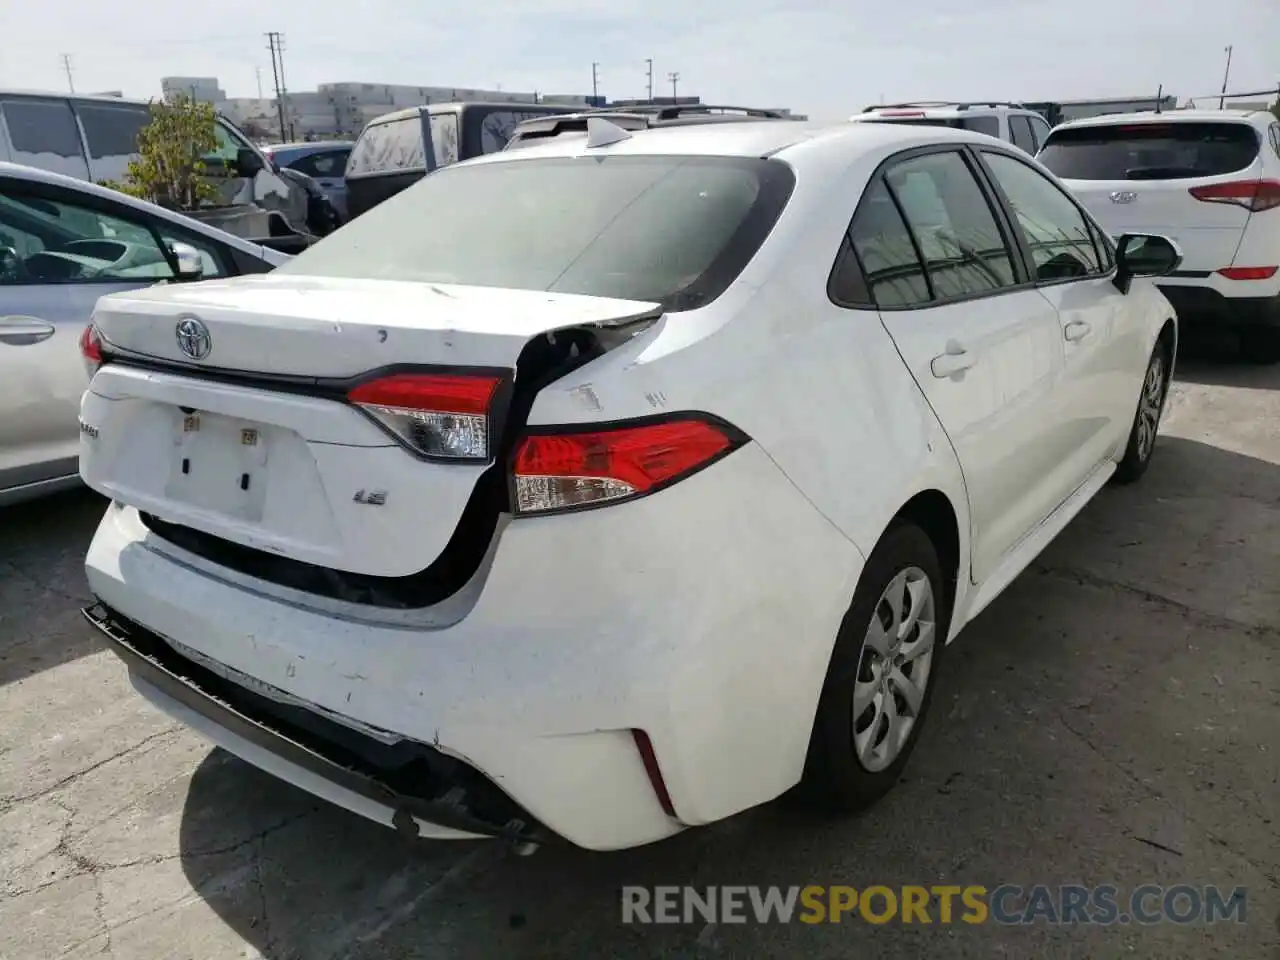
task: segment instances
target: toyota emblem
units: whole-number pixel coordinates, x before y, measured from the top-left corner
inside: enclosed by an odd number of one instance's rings
[[[211,339],[209,331],[205,324],[195,317],[185,317],[178,322],[175,329],[176,339],[180,349],[185,356],[193,360],[201,360],[209,355],[211,348]]]
[[[1133,202],[1138,199],[1138,193],[1131,191],[1118,191],[1110,193],[1110,200],[1115,203],[1120,204],[1125,204]]]

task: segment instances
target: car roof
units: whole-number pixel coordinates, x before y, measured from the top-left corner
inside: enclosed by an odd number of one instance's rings
[[[30,182],[62,187],[85,195],[110,200],[144,213],[168,220],[193,233],[198,233],[221,242],[236,245],[247,251],[258,247],[253,242],[149,202],[91,182],[30,166],[0,160],[0,177],[9,177]]]
[[[589,148],[584,137],[555,137],[533,142],[519,150],[496,152],[465,162],[470,165],[497,162],[517,162],[529,159],[563,156],[579,156],[588,150],[600,151],[602,155],[671,155],[765,157],[777,155],[801,144],[828,146],[833,150],[848,151],[851,147],[874,151],[881,148],[906,147],[927,142],[946,142],[991,144],[992,138],[966,130],[883,123],[826,123],[802,121],[759,120],[724,124],[666,125],[628,132],[630,137],[603,147]]]
[[[549,113],[566,113],[582,110],[578,104],[573,106],[541,103],[513,102],[457,101],[445,102],[424,104],[410,107],[384,114],[370,121],[366,126],[372,126],[404,119],[424,111],[431,113],[459,112],[463,109],[477,107],[502,110],[517,110],[532,109]]]
[[[1154,123],[1158,124],[1213,121],[1251,123],[1259,117],[1267,118],[1266,123],[1274,122],[1276,118],[1267,111],[1239,110],[1231,109],[1180,109],[1163,111],[1143,111],[1115,114],[1108,114],[1068,121],[1057,126],[1054,130]]]
[[[262,149],[267,152],[277,153],[284,152],[302,152],[348,148],[353,147],[353,142],[344,140],[327,140],[325,141],[305,141],[275,144],[269,144]]]
[[[0,89],[0,97],[32,97],[79,101],[88,101],[109,104],[121,104],[148,107],[148,101],[131,98],[97,94],[84,94],[59,91],[24,89],[6,89]]]

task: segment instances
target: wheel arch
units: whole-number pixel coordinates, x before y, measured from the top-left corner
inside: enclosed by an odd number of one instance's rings
[[[945,587],[948,618],[953,613],[959,588],[962,564],[962,545],[959,515],[949,497],[941,490],[930,488],[916,493],[897,511],[886,530],[900,522],[909,522],[921,528],[934,545],[946,579]]]

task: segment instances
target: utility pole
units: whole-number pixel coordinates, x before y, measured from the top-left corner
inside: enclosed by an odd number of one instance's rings
[[[255,73],[257,88],[257,96],[260,101],[262,98],[262,71],[260,65],[255,68]]]
[[[653,60],[649,58],[646,59],[647,69],[647,86],[648,100],[653,101]]]
[[[1223,109],[1225,104],[1225,97],[1227,92],[1231,63],[1233,49],[1233,45],[1229,45],[1225,48],[1226,58],[1226,65],[1220,99],[1219,105],[1219,109]]]
[[[598,72],[599,62],[592,62],[592,80],[593,100],[598,100]]]
[[[677,72],[669,72],[667,78],[671,85],[672,91],[672,97],[673,101],[677,100],[677,85],[681,75]]]
[[[75,93],[73,78],[73,69],[70,54],[62,54],[61,57],[64,71],[66,75],[70,93]]]
[[[269,50],[271,54],[274,87],[277,101],[277,108],[279,127],[279,135],[282,142],[287,140],[285,117],[285,106],[281,49],[282,37],[279,32],[268,32],[266,35],[269,41]]]

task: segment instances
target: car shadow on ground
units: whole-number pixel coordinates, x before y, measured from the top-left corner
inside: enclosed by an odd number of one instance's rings
[[[1140,485],[1107,488],[946,654],[932,716],[902,783],[876,807],[857,818],[831,821],[808,816],[789,798],[648,847],[604,855],[548,846],[529,858],[507,855],[497,843],[407,843],[393,832],[321,803],[218,750],[209,755],[190,781],[179,841],[188,882],[221,920],[266,957],[317,960],[434,957],[736,956],[883,957],[1026,955],[1079,956],[1133,951],[1166,957],[1207,955],[1204,927],[1103,928],[913,925],[623,925],[619,890],[627,884],[850,884],[1061,883],[1252,882],[1262,894],[1280,859],[1280,841],[1266,816],[1280,771],[1280,729],[1274,723],[1274,692],[1280,689],[1280,552],[1280,466],[1189,440],[1161,437],[1152,469]],[[1269,956],[1275,904],[1253,925],[1225,925],[1212,933],[1221,955]],[[1214,711],[1232,711],[1230,751],[1215,739]],[[1232,654],[1206,667],[1200,645]]]
[[[93,532],[106,507],[106,500],[86,489],[81,488],[45,498],[0,508],[0,687],[103,649],[95,632],[82,618],[78,610],[91,600],[84,574],[84,558]]]
[[[1237,337],[1226,333],[1219,334],[1202,331],[1191,331],[1184,334],[1179,350],[1175,380],[1206,385],[1266,389],[1280,389],[1280,363],[1256,363],[1245,353]]]

